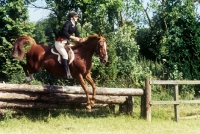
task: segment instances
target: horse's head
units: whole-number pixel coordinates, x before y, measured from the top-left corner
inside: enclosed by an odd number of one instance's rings
[[[102,36],[99,35],[99,41],[97,42],[96,51],[96,52],[99,56],[101,63],[105,64],[108,60],[107,49],[106,38]]]
[[[85,48],[89,48],[89,47],[91,48],[87,50],[92,50],[92,54],[91,52],[92,55],[94,51],[98,56],[99,56],[100,60],[101,63],[105,64],[108,60],[107,49],[106,38],[100,35],[96,34],[88,36],[85,40],[81,40],[80,42],[74,42],[77,44],[71,48],[74,50],[78,48],[80,48],[80,46],[83,46],[84,50],[84,56],[85,54]]]

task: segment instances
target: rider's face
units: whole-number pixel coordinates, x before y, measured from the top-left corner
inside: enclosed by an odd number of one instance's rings
[[[78,16],[74,16],[73,18],[76,23],[78,19]]]

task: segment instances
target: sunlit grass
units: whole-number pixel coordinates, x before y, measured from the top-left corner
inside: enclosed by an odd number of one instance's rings
[[[123,114],[119,114],[116,106],[116,112],[112,112],[105,108],[96,109],[91,112],[83,109],[73,110],[43,110],[27,111],[22,115],[16,115],[12,117],[10,116],[2,118],[0,122],[0,133],[3,134],[87,134],[135,134],[179,134],[177,133],[186,134],[196,134],[200,132],[200,118],[193,119],[181,120],[178,123],[174,121],[174,116],[173,105],[156,105],[152,107],[152,122],[148,122],[145,120],[140,118],[140,110],[139,106],[135,106],[133,115],[128,116]],[[196,113],[199,114],[200,109],[198,106],[188,105],[184,105],[184,107],[180,106],[180,115],[183,116]],[[197,110],[191,111],[194,107]]]

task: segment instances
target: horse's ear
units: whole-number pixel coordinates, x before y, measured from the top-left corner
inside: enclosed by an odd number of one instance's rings
[[[98,33],[99,34],[97,34],[99,38],[100,36],[102,35]]]
[[[102,37],[106,38],[108,37],[108,36],[107,34]]]
[[[105,38],[107,38],[108,35],[107,34],[105,35],[98,34],[99,37],[101,37],[101,36]]]

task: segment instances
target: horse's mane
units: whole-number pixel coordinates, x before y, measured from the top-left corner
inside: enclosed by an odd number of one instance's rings
[[[80,47],[80,46],[90,44],[87,42],[91,42],[93,40],[101,38],[100,37],[100,35],[96,34],[92,34],[94,35],[90,35],[84,40],[79,42],[75,42],[75,46],[70,47],[74,50]]]
[[[37,45],[34,39],[29,36],[23,35],[19,37],[18,37],[15,42],[14,44],[14,48],[11,55],[14,57],[19,58],[17,59],[22,60],[28,48],[29,49],[31,46],[36,45]]]

